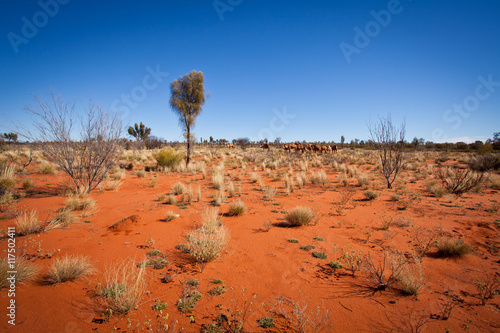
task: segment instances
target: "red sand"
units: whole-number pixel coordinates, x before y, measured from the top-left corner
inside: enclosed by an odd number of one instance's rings
[[[25,252],[36,255],[36,248],[41,241],[42,252],[59,250],[50,258],[32,258],[44,274],[54,259],[69,254],[82,254],[90,257],[98,272],[85,278],[52,286],[40,284],[40,277],[16,286],[16,326],[9,325],[5,315],[8,299],[8,289],[1,290],[1,328],[10,332],[112,332],[114,328],[121,332],[145,329],[147,319],[154,319],[153,300],[159,299],[167,303],[168,323],[176,323],[176,329],[188,332],[198,332],[202,324],[210,323],[222,312],[228,315],[242,309],[251,302],[245,323],[245,332],[265,332],[256,324],[259,318],[272,315],[269,310],[276,309],[278,300],[285,298],[309,303],[309,309],[322,304],[331,311],[329,332],[403,332],[408,322],[416,322],[421,316],[428,319],[423,332],[463,332],[500,332],[500,296],[495,297],[482,307],[474,281],[487,273],[492,276],[499,273],[499,227],[492,223],[499,219],[499,211],[484,211],[500,199],[499,192],[486,188],[479,193],[469,193],[451,202],[430,196],[424,189],[425,180],[407,184],[407,190],[420,195],[420,199],[412,201],[406,210],[397,210],[404,204],[390,200],[395,190],[388,190],[373,165],[370,170],[358,167],[376,179],[369,185],[376,188],[380,198],[373,201],[364,200],[364,189],[358,186],[354,177],[347,187],[341,187],[331,167],[309,169],[326,171],[330,182],[325,185],[308,184],[288,195],[284,194],[283,180],[274,181],[259,169],[259,173],[266,184],[277,187],[278,192],[274,200],[266,201],[257,184],[251,182],[248,175],[253,169],[253,162],[246,170],[226,168],[226,177],[242,186],[241,195],[231,198],[220,208],[220,213],[226,213],[231,202],[239,197],[247,206],[247,214],[236,217],[221,216],[221,220],[231,232],[231,239],[224,255],[201,270],[189,255],[175,249],[176,244],[186,243],[184,236],[201,223],[201,211],[210,204],[212,194],[216,192],[209,179],[202,179],[202,174],[156,173],[157,187],[147,186],[154,174],[141,178],[129,171],[118,191],[94,192],[90,196],[97,201],[96,210],[91,216],[77,218],[79,222],[66,228],[17,238],[17,249],[32,239]],[[367,286],[365,274],[359,270],[354,278],[344,269],[333,270],[326,264],[339,258],[343,247],[358,249],[380,260],[383,246],[398,249],[412,254],[414,228],[393,226],[387,231],[381,228],[382,219],[402,216],[410,218],[414,226],[431,229],[440,226],[445,235],[462,237],[475,251],[461,259],[444,259],[429,255],[422,259],[425,285],[417,296],[404,296],[397,287],[375,292]],[[94,292],[107,266],[127,258],[135,258],[139,263],[153,247],[168,255],[169,265],[163,270],[147,269],[148,294],[143,298],[139,308],[126,315],[102,316],[104,310]],[[57,175],[30,174],[36,185],[35,192],[43,190],[44,194],[31,195],[3,208],[5,219],[0,221],[2,229],[14,225],[12,210],[38,209],[41,219],[51,219],[67,198],[57,193],[60,185],[69,183],[61,172]],[[194,202],[185,209],[155,201],[159,193],[170,193],[173,185],[180,180],[194,190],[201,184],[203,202]],[[182,290],[181,282],[196,278],[200,283],[198,290],[204,295],[192,314],[181,314],[175,307]],[[291,211],[296,205],[309,206],[317,212],[317,225],[297,228],[283,228],[284,211]],[[334,204],[347,189],[355,189],[354,206],[350,203],[342,216],[337,215]],[[138,215],[140,219],[118,231],[108,229],[111,225],[130,215]],[[325,261],[298,247],[312,243],[329,256]],[[207,292],[215,286],[212,281],[217,278],[222,280],[227,292],[220,296],[210,296]],[[439,319],[446,305],[454,300],[456,304],[448,321]],[[165,213],[171,209],[181,217],[169,222],[164,221]],[[161,277],[175,274],[172,283],[162,283]],[[406,171],[401,179],[409,180],[415,173]],[[4,238],[1,242],[2,252],[8,245]],[[146,239],[154,238],[154,245],[149,247]],[[267,221],[275,225],[268,230],[264,226]],[[299,239],[299,244],[287,242],[291,238]],[[237,174],[243,175],[241,181],[234,180]],[[324,241],[313,240],[317,236],[323,237]],[[401,201],[410,196],[401,194]]]

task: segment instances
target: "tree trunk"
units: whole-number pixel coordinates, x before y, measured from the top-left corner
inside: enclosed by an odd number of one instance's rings
[[[190,154],[191,150],[190,141],[190,129],[188,126],[187,133],[187,152],[186,167],[187,167],[190,161]]]

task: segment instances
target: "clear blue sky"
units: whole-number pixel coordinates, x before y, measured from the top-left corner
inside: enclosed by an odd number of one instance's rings
[[[52,86],[68,99],[76,98],[82,105],[90,96],[108,109],[120,111],[125,125],[141,121],[152,128],[152,134],[170,140],[183,140],[177,117],[169,108],[170,82],[194,69],[204,72],[206,89],[210,94],[194,129],[197,137],[271,139],[281,137],[282,141],[339,141],[342,134],[349,141],[355,138],[368,140],[367,121],[390,113],[396,124],[406,118],[407,140],[416,137],[434,141],[466,141],[491,138],[500,129],[500,0],[473,0],[309,1],[210,0],[202,1],[122,1],[44,0],[38,1],[0,0],[0,115],[4,121],[30,122],[23,106],[31,102],[31,94],[46,94]],[[157,71],[156,80],[149,72]]]

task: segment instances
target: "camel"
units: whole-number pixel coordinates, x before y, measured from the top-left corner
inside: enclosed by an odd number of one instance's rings
[[[332,152],[337,153],[337,147],[338,146],[334,145],[330,147],[332,151]]]
[[[265,150],[266,148],[269,152],[270,148],[269,144],[266,143],[262,145],[261,148]]]
[[[312,144],[312,149],[314,152],[318,152],[321,153],[322,149],[321,145],[317,144]]]
[[[284,144],[283,147],[284,151],[289,151],[290,153],[291,149],[289,144]]]
[[[231,144],[226,144],[226,147],[229,148],[235,148],[234,144],[230,143]]]

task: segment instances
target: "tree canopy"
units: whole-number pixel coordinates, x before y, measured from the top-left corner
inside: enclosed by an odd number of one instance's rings
[[[185,133],[187,144],[187,154],[186,165],[189,165],[191,150],[191,131],[195,124],[196,118],[200,113],[205,102],[204,77],[202,72],[194,70],[189,73],[172,82],[170,86],[171,94],[170,105],[174,113],[176,113],[179,117],[179,124]]]

